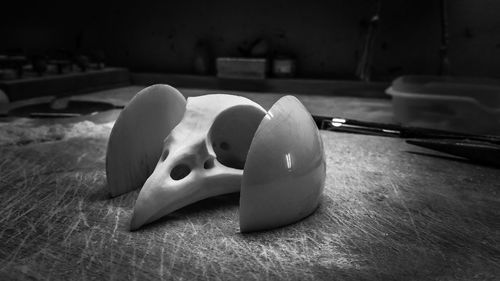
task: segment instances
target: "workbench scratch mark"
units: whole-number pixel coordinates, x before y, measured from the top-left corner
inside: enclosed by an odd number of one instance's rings
[[[57,265],[58,264],[54,262],[54,263],[51,264],[49,268],[46,280],[51,280],[51,277],[54,271],[54,269]]]
[[[13,209],[7,209],[6,211],[9,213],[5,214],[0,211],[0,216],[4,217],[5,218],[4,221],[9,221],[9,219],[12,213]],[[3,238],[5,232],[7,228],[8,227],[2,227],[0,234],[0,238]],[[2,220],[1,222],[3,222]]]
[[[87,247],[83,250],[86,252],[90,252],[90,254],[87,253],[88,256],[90,256],[90,258],[87,264],[87,268],[90,268],[95,259],[97,251],[94,250],[96,249],[90,249]],[[92,246],[92,237],[94,233],[95,232],[91,231],[90,232],[88,235],[88,240],[90,245]]]
[[[139,263],[139,264],[138,268],[142,268],[144,264],[145,258],[149,253],[149,252],[151,249],[151,239],[148,239],[147,247],[146,248],[144,252],[144,254],[141,259]]]
[[[24,236],[21,242],[16,248],[11,255],[8,256],[6,260],[8,260],[8,262],[5,266],[5,267],[0,269],[0,271],[2,271],[11,266],[13,262],[14,262],[17,256],[20,251],[24,246],[26,243],[27,238],[28,240],[29,234],[28,234]]]
[[[116,263],[114,263],[114,252],[112,251],[110,251],[110,256],[111,256],[109,264],[110,264],[112,268],[110,280],[114,280],[115,278],[118,274],[118,270],[119,268],[115,265],[119,265],[119,261],[122,261],[125,254],[125,250],[123,248],[125,247],[118,247],[118,248],[120,252],[119,258],[118,258]],[[129,235],[129,240],[126,244],[127,246],[130,241],[131,237]]]
[[[77,161],[77,164],[81,162],[81,160],[89,153],[84,153],[82,154],[78,157],[76,163]]]
[[[194,224],[191,219],[188,219],[189,226],[192,228],[192,233],[190,234],[195,235],[197,234],[197,230]]]
[[[106,215],[105,213],[104,218],[107,218],[113,211],[113,209],[111,205],[107,205]]]
[[[136,249],[135,245],[132,244],[132,250],[133,248],[131,260],[132,261],[132,265],[136,265]],[[132,267],[133,271],[132,273],[133,275],[133,280],[137,280],[137,267],[135,266]],[[132,237],[130,236],[129,236],[130,238]]]
[[[78,205],[79,213],[79,217],[83,222],[86,227],[90,227],[89,226],[86,214],[83,211],[83,199],[80,199]]]
[[[398,199],[408,215],[411,224],[416,235],[418,240],[422,247],[422,249],[426,249],[425,244],[424,244],[419,231],[415,223],[414,218],[404,199],[400,197],[399,189],[397,185],[393,182],[390,183],[390,184],[396,195],[397,199]],[[427,251],[424,251],[424,254],[427,255]]]
[[[159,273],[161,280],[164,280],[164,245],[166,244],[167,240],[167,232],[165,232],[163,236],[162,242],[163,241],[161,249],[160,260],[160,264]]]
[[[112,234],[111,239],[114,239],[115,237],[116,232],[119,224],[121,211],[121,207],[120,209],[119,207],[115,215],[115,222]]]
[[[183,241],[182,239],[179,239],[173,250],[171,255],[169,271],[172,272],[174,268],[177,256],[178,256],[178,251],[180,250],[180,246]]]
[[[82,223],[87,227],[90,227],[88,223],[87,218],[83,211],[82,204],[83,206],[83,199],[80,199],[78,203],[78,217],[74,221],[68,228],[65,234],[65,237],[62,244],[66,244],[68,240],[71,236],[73,232],[77,229],[81,222]]]

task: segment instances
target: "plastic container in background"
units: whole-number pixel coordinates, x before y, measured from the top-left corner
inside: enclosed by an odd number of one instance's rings
[[[392,98],[395,121],[406,126],[414,126],[479,134],[500,134],[500,80],[493,79],[423,76],[403,76],[396,79],[386,91]]]

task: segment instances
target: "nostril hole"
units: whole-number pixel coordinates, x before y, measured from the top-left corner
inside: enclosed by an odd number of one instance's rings
[[[163,152],[161,156],[161,161],[166,161],[164,160],[168,157],[169,151],[170,150],[167,150],[163,151]]]
[[[214,161],[213,159],[209,159],[205,161],[204,164],[204,169],[210,169],[214,167]]]
[[[220,148],[223,150],[229,150],[230,146],[229,144],[225,142],[221,142],[220,144]]]
[[[179,164],[172,169],[170,174],[171,178],[175,180],[179,180],[184,178],[191,172],[191,168],[188,166],[184,164]]]

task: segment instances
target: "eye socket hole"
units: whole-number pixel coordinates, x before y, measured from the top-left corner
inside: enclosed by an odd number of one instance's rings
[[[186,177],[191,172],[191,168],[185,164],[179,164],[172,169],[170,175],[173,180],[180,180]]]
[[[230,149],[230,145],[226,142],[222,142],[220,143],[220,147],[222,150],[226,150],[226,151]]]
[[[265,111],[255,106],[247,105],[238,105],[226,109],[217,116],[212,125],[209,132],[208,139],[211,144],[218,162],[224,166],[242,170],[244,166],[249,149],[256,131],[265,115]]]
[[[161,161],[166,161],[164,160],[168,157],[169,151],[170,150],[167,150],[163,151],[163,152],[161,156]]]
[[[204,169],[210,169],[214,167],[214,161],[213,159],[209,159],[205,161],[204,164]]]

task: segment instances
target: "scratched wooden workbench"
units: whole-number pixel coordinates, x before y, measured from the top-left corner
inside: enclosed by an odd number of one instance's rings
[[[500,169],[475,165],[462,160],[408,145],[403,140],[322,131],[327,161],[327,174],[325,190],[319,209],[307,219],[289,226],[266,232],[240,234],[238,227],[238,194],[233,194],[205,200],[182,209],[153,224],[134,232],[129,231],[129,222],[138,191],[110,199],[105,189],[105,154],[107,141],[117,110],[85,120],[77,119],[62,122],[15,120],[0,123],[0,280],[34,279],[57,280],[103,279],[118,280],[348,280],[498,280],[500,273]],[[315,114],[332,114],[358,119],[391,122],[390,100],[298,95],[308,109]],[[87,95],[83,98],[106,100],[123,105],[142,87],[129,87]],[[253,99],[268,108],[281,94],[238,93]],[[199,95],[209,91],[180,89],[187,95]]]

